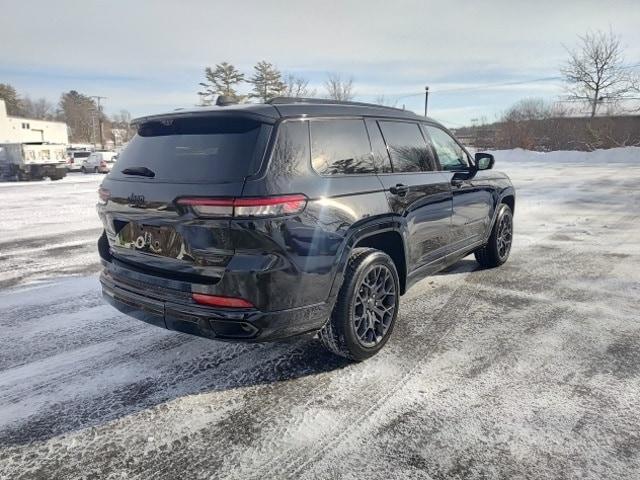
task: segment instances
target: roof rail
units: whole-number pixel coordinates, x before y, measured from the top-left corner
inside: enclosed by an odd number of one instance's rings
[[[395,107],[370,103],[338,100],[317,98],[297,97],[288,97],[283,96],[279,97],[275,97],[266,102],[268,104],[275,105],[297,103],[315,104],[336,105],[345,105],[360,106],[380,108],[396,110],[407,112],[407,110]]]

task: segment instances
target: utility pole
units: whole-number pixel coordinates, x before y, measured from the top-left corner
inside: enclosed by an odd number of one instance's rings
[[[101,149],[104,150],[103,134],[101,110],[101,106],[100,103],[101,99],[105,99],[108,97],[102,96],[91,96],[90,98],[96,99],[98,112],[99,135]]]
[[[425,118],[427,115],[428,105],[429,87],[430,86],[425,86],[425,94],[424,113]]]

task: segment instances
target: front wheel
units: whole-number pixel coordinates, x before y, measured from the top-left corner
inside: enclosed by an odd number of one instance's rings
[[[474,252],[476,259],[480,265],[487,268],[491,268],[499,266],[505,263],[509,256],[513,238],[513,215],[509,206],[505,204],[500,204],[496,220],[487,244]]]
[[[330,319],[320,332],[320,338],[324,346],[336,354],[357,361],[362,361],[374,355],[386,344],[393,330],[399,307],[399,280],[396,268],[391,258],[384,252],[370,248],[355,248],[349,258],[343,283]]]

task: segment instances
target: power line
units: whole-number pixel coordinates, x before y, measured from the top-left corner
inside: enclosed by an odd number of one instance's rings
[[[558,76],[553,76],[551,77],[544,77],[535,79],[519,81],[504,82],[500,83],[487,84],[479,86],[471,87],[466,87],[443,89],[435,89],[434,92],[437,93],[460,92],[465,91],[474,91],[481,90],[492,89],[496,87],[505,86],[522,85],[526,84],[550,81],[559,80],[562,78]]]
[[[501,86],[505,86],[520,85],[539,82],[557,80],[562,78],[558,76],[554,76],[552,77],[546,77],[528,80],[507,82],[488,84],[470,87],[463,87],[443,89],[430,89],[430,93],[443,93],[456,92],[473,91],[489,89]],[[404,98],[423,96],[424,92],[412,93],[395,97],[397,101]]]
[[[437,87],[434,89],[430,89],[430,93],[442,93],[465,92],[488,90],[498,87],[505,86],[525,85],[527,84],[544,82],[562,80],[563,77],[559,76],[550,76],[546,77],[543,77],[526,80],[515,81],[495,83],[491,83],[477,86],[449,88],[439,89]],[[397,101],[405,98],[423,96],[424,92],[411,93],[395,97]],[[623,69],[629,69],[640,68],[640,63],[626,65],[619,68]]]

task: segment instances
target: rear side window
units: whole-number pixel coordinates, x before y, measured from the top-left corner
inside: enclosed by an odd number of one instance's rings
[[[264,148],[264,142],[260,139],[267,127],[255,120],[235,117],[202,117],[174,119],[144,123],[138,127],[138,133],[120,154],[110,176],[116,178],[133,178],[121,173],[125,168],[146,167],[155,173],[154,180],[184,183],[217,183],[241,180],[257,171]]]
[[[367,174],[376,172],[374,161],[364,121],[359,119],[345,119],[343,120],[313,120],[309,122],[310,133],[312,166],[319,173],[325,175],[356,174]]]
[[[389,122],[385,121],[379,123],[383,135],[389,148],[394,172],[409,172],[436,171],[435,163],[431,155],[417,123],[401,122]]]
[[[277,139],[276,143],[274,147],[269,168],[274,174],[274,179],[289,178],[308,168],[310,156],[309,145],[309,129],[307,121],[287,121],[280,124],[278,128]]]

